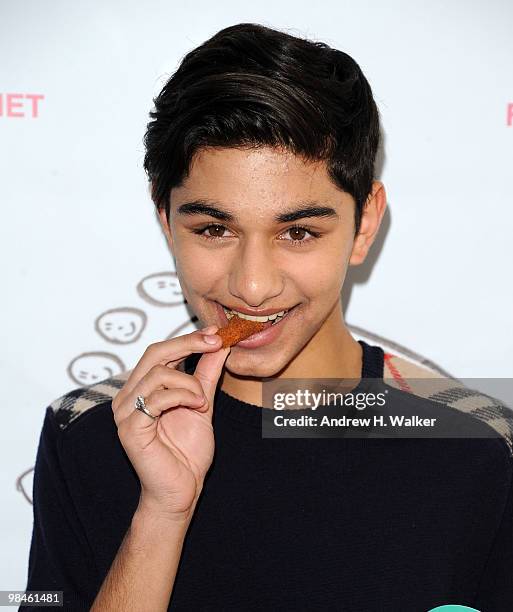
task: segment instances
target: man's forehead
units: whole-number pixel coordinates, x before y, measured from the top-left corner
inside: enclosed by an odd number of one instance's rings
[[[324,174],[327,170],[327,165],[325,161],[317,160],[306,160],[303,156],[295,154],[287,149],[275,147],[259,146],[261,147],[209,147],[198,150],[193,157],[189,171],[189,178],[193,178],[195,174],[204,173],[215,171],[223,173],[252,172],[278,176],[293,173],[310,176],[319,173]]]
[[[180,186],[172,190],[171,199],[171,207],[174,212],[184,202],[209,201],[225,204],[224,208],[235,210],[245,206],[279,210],[310,201],[321,202],[326,201],[337,202],[344,196],[351,197],[334,185],[327,173],[325,162],[306,162],[300,157],[288,151],[269,148],[249,149],[219,148],[202,149],[196,156],[191,164],[189,175]]]

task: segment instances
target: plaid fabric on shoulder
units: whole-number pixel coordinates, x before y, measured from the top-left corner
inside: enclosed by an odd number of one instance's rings
[[[77,388],[63,395],[51,403],[51,407],[55,415],[55,418],[61,430],[65,429],[80,416],[92,408],[99,405],[112,400],[124,385],[130,373],[131,372],[124,372],[122,373],[89,386]]]
[[[384,380],[389,385],[418,396],[441,403],[452,408],[468,414],[486,423],[496,431],[504,441],[511,457],[513,457],[513,411],[502,402],[478,390],[471,389],[456,378],[445,376],[425,366],[408,360],[391,353],[384,353]],[[434,379],[433,385],[428,383],[427,379]]]

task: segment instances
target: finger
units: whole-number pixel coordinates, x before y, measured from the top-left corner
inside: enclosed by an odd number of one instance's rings
[[[175,368],[183,360],[192,353],[202,353],[206,352],[217,351],[222,343],[220,336],[213,334],[207,334],[211,337],[216,339],[216,344],[210,344],[205,342],[203,333],[199,330],[165,341],[154,343],[148,347],[129,377],[122,390],[124,396],[131,393],[135,386],[148,372],[153,366],[160,363],[166,365],[170,368]]]
[[[178,406],[175,402],[175,391],[178,390],[174,388],[172,389],[166,389],[153,392],[146,401],[146,407],[149,404],[161,413],[171,408],[171,409]],[[204,406],[206,411],[207,401],[203,394],[197,394],[188,389],[180,389],[181,393],[180,397],[183,401],[179,406],[197,410]],[[152,409],[151,413],[156,414]]]
[[[209,353],[205,353],[198,362],[193,375],[199,380],[202,386],[204,394],[208,401],[208,409],[206,412],[211,418],[213,410],[214,397],[218,382],[226,359],[231,350],[231,347],[226,347],[215,352]]]
[[[145,400],[145,405],[148,410],[154,417],[158,417],[165,411],[180,406],[195,409],[204,404],[204,398],[197,395],[188,389],[180,388],[175,388],[167,390],[160,390],[152,392]],[[142,411],[135,408],[135,403],[137,399],[136,395],[132,395],[127,398],[127,403],[132,403],[132,409],[126,418],[122,419],[117,424],[119,428],[122,424],[122,428],[125,435],[135,434],[139,431],[146,431],[157,426],[158,418],[153,418],[146,414]]]
[[[204,397],[203,389],[198,379],[191,375],[168,367],[161,364],[157,364],[138,382],[129,394],[125,396],[121,402],[117,402],[113,408],[117,420],[119,421],[127,417],[133,408],[133,401],[140,395],[146,399],[154,392],[161,389],[185,388],[198,395]]]

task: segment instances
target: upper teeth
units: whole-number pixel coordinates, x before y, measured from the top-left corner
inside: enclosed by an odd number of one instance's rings
[[[283,317],[289,310],[285,310],[266,316],[256,316],[244,314],[237,311],[233,311],[228,309],[223,306],[224,311],[228,319],[231,319],[235,314],[239,317],[247,320],[259,322],[266,322],[270,320],[274,320],[279,317]]]

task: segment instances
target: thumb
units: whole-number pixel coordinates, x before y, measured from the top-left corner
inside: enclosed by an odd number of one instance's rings
[[[208,401],[208,410],[204,413],[212,415],[213,407],[214,397],[218,382],[226,359],[232,347],[226,347],[213,352],[203,353],[196,366],[194,375],[200,382],[202,386],[204,394]]]

